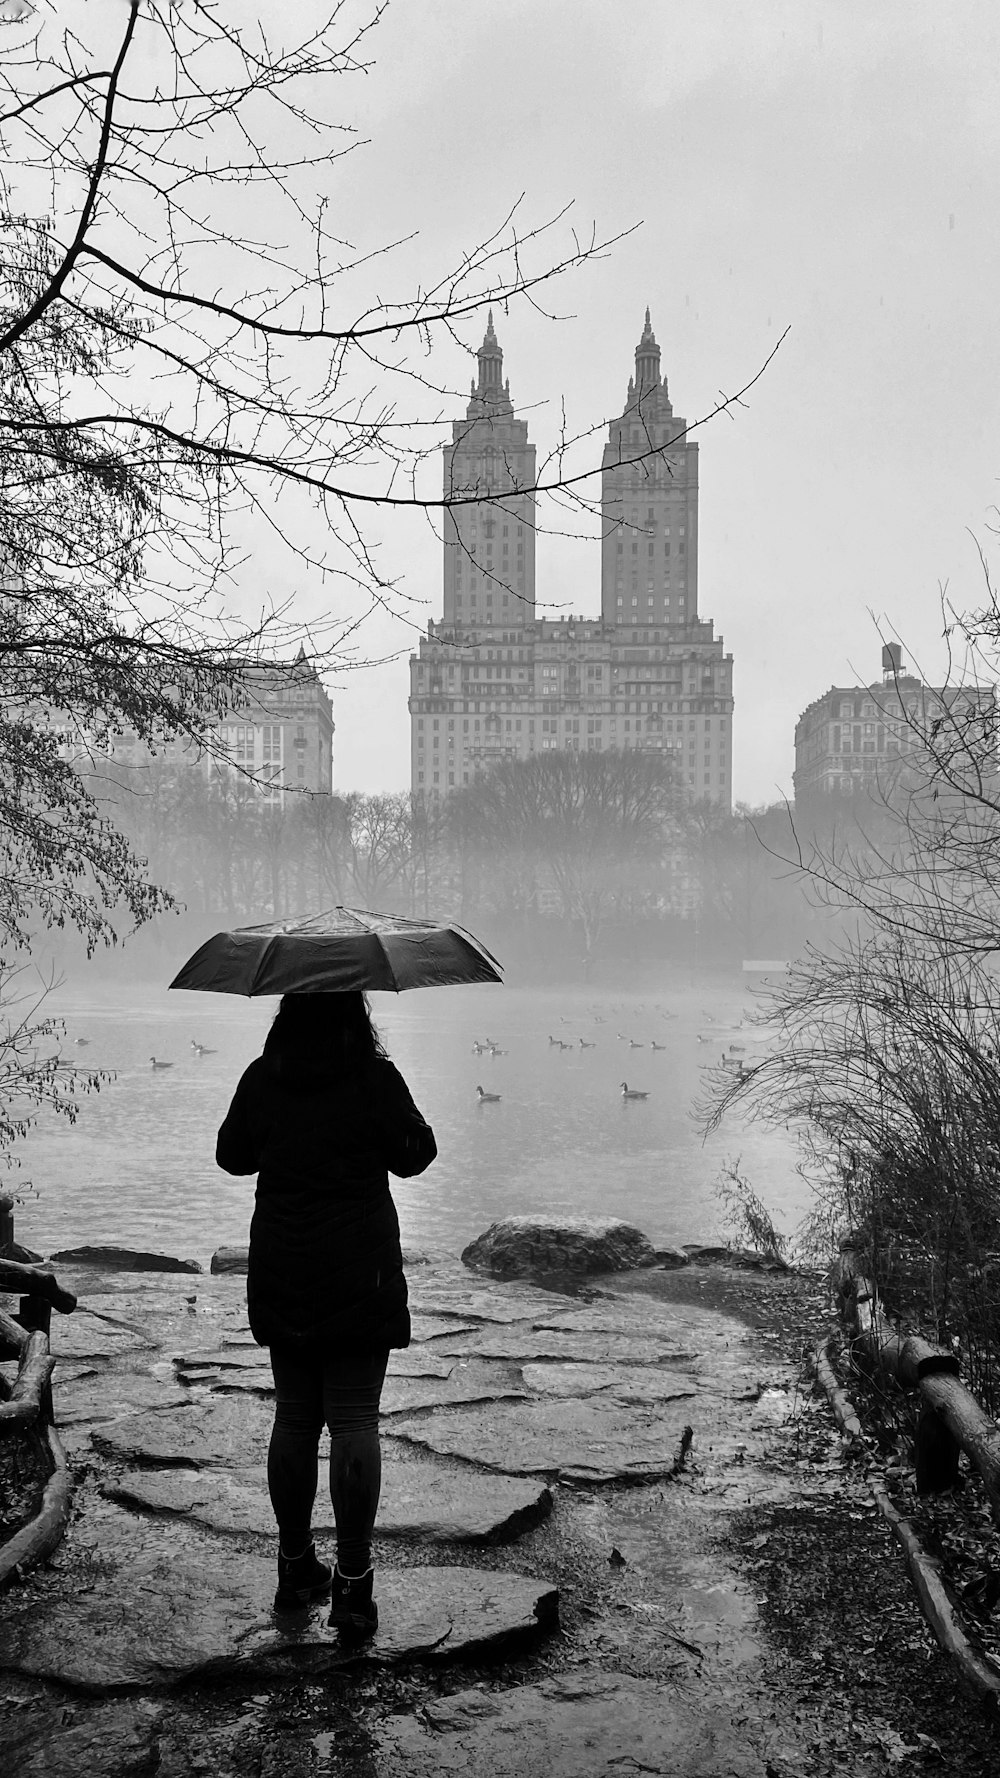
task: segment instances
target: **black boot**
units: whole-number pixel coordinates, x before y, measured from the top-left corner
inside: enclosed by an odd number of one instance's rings
[[[317,1558],[314,1541],[302,1554],[294,1558],[287,1558],[279,1552],[278,1563],[279,1582],[274,1601],[275,1610],[299,1610],[331,1591],[332,1573],[330,1566]]]
[[[338,1630],[345,1639],[360,1640],[374,1634],[378,1624],[377,1606],[373,1599],[373,1570],[370,1566],[360,1577],[344,1577],[335,1566],[332,1585],[330,1627]]]

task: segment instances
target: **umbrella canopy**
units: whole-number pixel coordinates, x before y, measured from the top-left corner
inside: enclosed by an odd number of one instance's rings
[[[217,933],[198,949],[172,981],[169,987],[255,996],[360,990],[400,991],[416,987],[502,981],[499,964],[476,939],[455,925],[410,919],[338,906],[325,913]]]

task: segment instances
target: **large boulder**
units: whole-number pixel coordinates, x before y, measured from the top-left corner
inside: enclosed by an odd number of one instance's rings
[[[617,1218],[549,1222],[530,1216],[513,1216],[495,1223],[466,1247],[460,1256],[465,1266],[501,1279],[580,1277],[588,1274],[624,1271],[657,1264],[657,1255],[647,1238],[636,1228]]]
[[[249,1248],[245,1246],[222,1246],[213,1253],[210,1264],[211,1273],[215,1275],[238,1274],[247,1274],[249,1265]]]

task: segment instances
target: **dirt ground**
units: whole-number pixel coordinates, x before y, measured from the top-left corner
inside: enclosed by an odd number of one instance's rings
[[[871,1404],[855,1381],[843,1377],[871,1438],[850,1496],[823,1503],[738,1512],[732,1519],[725,1550],[755,1585],[769,1643],[770,1678],[784,1689],[790,1721],[809,1737],[811,1764],[795,1768],[805,1778],[850,1772],[861,1778],[888,1770],[988,1778],[1000,1772],[1000,1730],[962,1690],[954,1661],[940,1650],[922,1616],[898,1546],[872,1498],[865,1472],[879,1472],[931,1552],[938,1556],[956,1604],[968,1589],[983,1609],[993,1595],[987,1579],[997,1538],[976,1486],[969,1482],[959,1495],[919,1502],[913,1489],[907,1441],[876,1436]],[[801,1360],[804,1392],[808,1391],[808,1357],[834,1320],[824,1279],[776,1273],[737,1272],[722,1267],[656,1274],[637,1284],[675,1302],[696,1301],[743,1319],[779,1351]],[[795,1457],[820,1471],[830,1463],[832,1418],[823,1398],[802,1394]],[[963,1629],[984,1653],[991,1647],[990,1618],[964,1610]],[[775,1448],[774,1462],[787,1462],[787,1450]],[[998,1644],[1000,1648],[1000,1607],[994,1597]],[[775,1778],[787,1769],[779,1759],[773,1767]]]

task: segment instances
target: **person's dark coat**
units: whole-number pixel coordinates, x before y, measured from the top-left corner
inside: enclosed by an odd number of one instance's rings
[[[244,1073],[217,1138],[217,1164],[235,1175],[257,1173],[256,1202],[251,1227],[247,1298],[251,1331],[259,1344],[337,1352],[372,1352],[409,1345],[410,1325],[397,1215],[389,1187],[388,1171],[405,1178],[421,1173],[437,1156],[433,1132],[418,1111],[398,1070],[384,1057],[373,1057],[358,1070],[331,1070],[306,1053],[276,1058],[266,1050]]]

